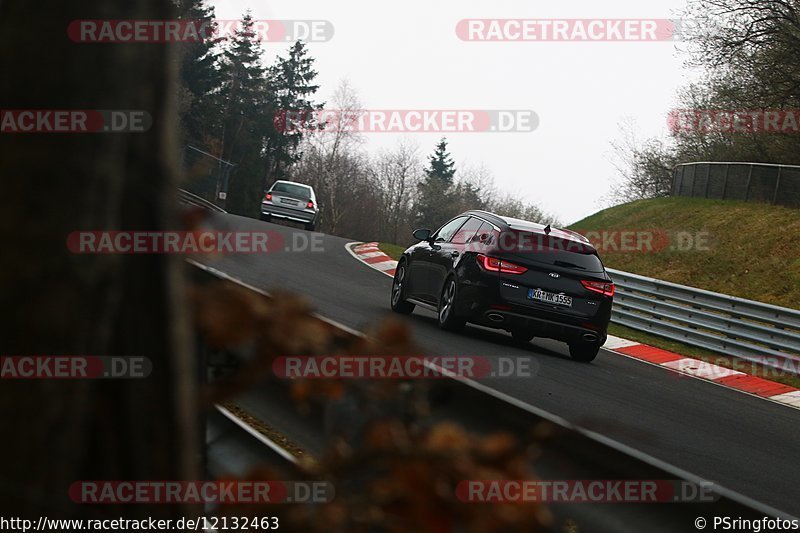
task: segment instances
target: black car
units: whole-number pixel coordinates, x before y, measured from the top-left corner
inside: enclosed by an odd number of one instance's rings
[[[434,233],[427,229],[417,229],[413,237],[420,241],[406,250],[398,262],[392,287],[391,308],[398,313],[410,314],[417,305],[436,311],[440,328],[450,330],[460,330],[467,322],[509,331],[515,340],[526,344],[536,336],[556,339],[568,343],[572,358],[581,361],[592,361],[606,340],[615,288],[595,249],[586,238],[575,232],[476,210],[466,212],[452,219]]]

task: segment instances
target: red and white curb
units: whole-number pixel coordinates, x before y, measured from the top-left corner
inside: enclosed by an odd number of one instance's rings
[[[377,241],[371,243],[356,243],[356,245],[349,244],[345,247],[353,256],[367,265],[392,277],[394,276],[397,262],[379,250]]]
[[[800,389],[693,358],[640,343],[609,335],[604,348],[627,357],[665,368],[677,373],[712,382],[718,385],[800,409]],[[397,262],[381,251],[376,241],[370,243],[353,243],[346,245],[346,249],[357,259],[368,266],[393,278]]]

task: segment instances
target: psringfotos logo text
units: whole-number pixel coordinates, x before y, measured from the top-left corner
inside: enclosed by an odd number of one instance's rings
[[[693,132],[698,133],[719,133],[734,134],[738,133],[793,134],[800,134],[800,109],[772,109],[742,110],[674,109],[668,115],[668,125],[671,131],[675,133]]]
[[[86,19],[72,21],[67,28],[67,33],[72,42],[85,43],[188,43],[211,42],[233,37],[239,32],[245,31],[242,21],[238,20],[120,20],[107,20]],[[307,42],[326,42],[332,40],[334,33],[333,23],[326,20],[254,20],[248,32],[251,40],[268,43],[294,42],[300,40]]]
[[[464,133],[485,132],[502,133],[535,131],[539,124],[539,116],[534,110],[472,110],[418,109],[375,109],[341,110],[330,109],[307,112],[301,112],[284,110],[275,114],[274,123],[277,131],[288,132],[298,131],[326,133],[349,132],[378,133]]]
[[[0,133],[139,133],[148,131],[152,125],[152,117],[148,112],[140,110],[79,110],[57,109],[0,109]]]
[[[639,42],[651,42],[685,40],[696,34],[699,28],[695,21],[690,19],[663,19],[653,18],[631,19],[463,19],[456,24],[456,35],[460,40],[475,42],[616,42],[620,41]]]

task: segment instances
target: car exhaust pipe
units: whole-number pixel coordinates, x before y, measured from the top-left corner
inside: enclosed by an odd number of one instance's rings
[[[497,313],[490,313],[486,315],[486,316],[488,320],[499,323],[505,321],[505,317],[501,314]]]
[[[590,333],[587,333],[583,334],[583,339],[588,342],[595,342],[598,338],[596,334]]]

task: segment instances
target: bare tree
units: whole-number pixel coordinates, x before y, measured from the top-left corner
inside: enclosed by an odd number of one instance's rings
[[[638,141],[632,121],[628,120],[620,124],[621,139],[611,143],[613,150],[612,163],[620,176],[609,193],[600,201],[606,205],[615,205],[641,199],[669,196],[671,189],[672,171],[677,161],[672,149],[657,139],[649,139],[643,143]]]
[[[293,179],[311,184],[317,192],[323,210],[322,217],[322,224],[326,231],[337,235],[351,199],[356,176],[362,172],[365,166],[361,146],[364,141],[363,136],[357,129],[358,118],[362,111],[362,106],[357,94],[347,81],[343,80],[333,95],[331,112],[324,115],[327,121],[322,130],[309,136],[303,150],[306,160],[297,165],[292,173]]]
[[[381,239],[394,243],[405,241],[405,234],[401,240],[399,233],[401,226],[408,224],[411,210],[412,194],[422,173],[422,166],[418,146],[412,144],[407,141],[403,141],[391,151],[380,153],[372,159],[371,168],[371,173],[380,191],[385,216],[385,227],[381,234]]]

